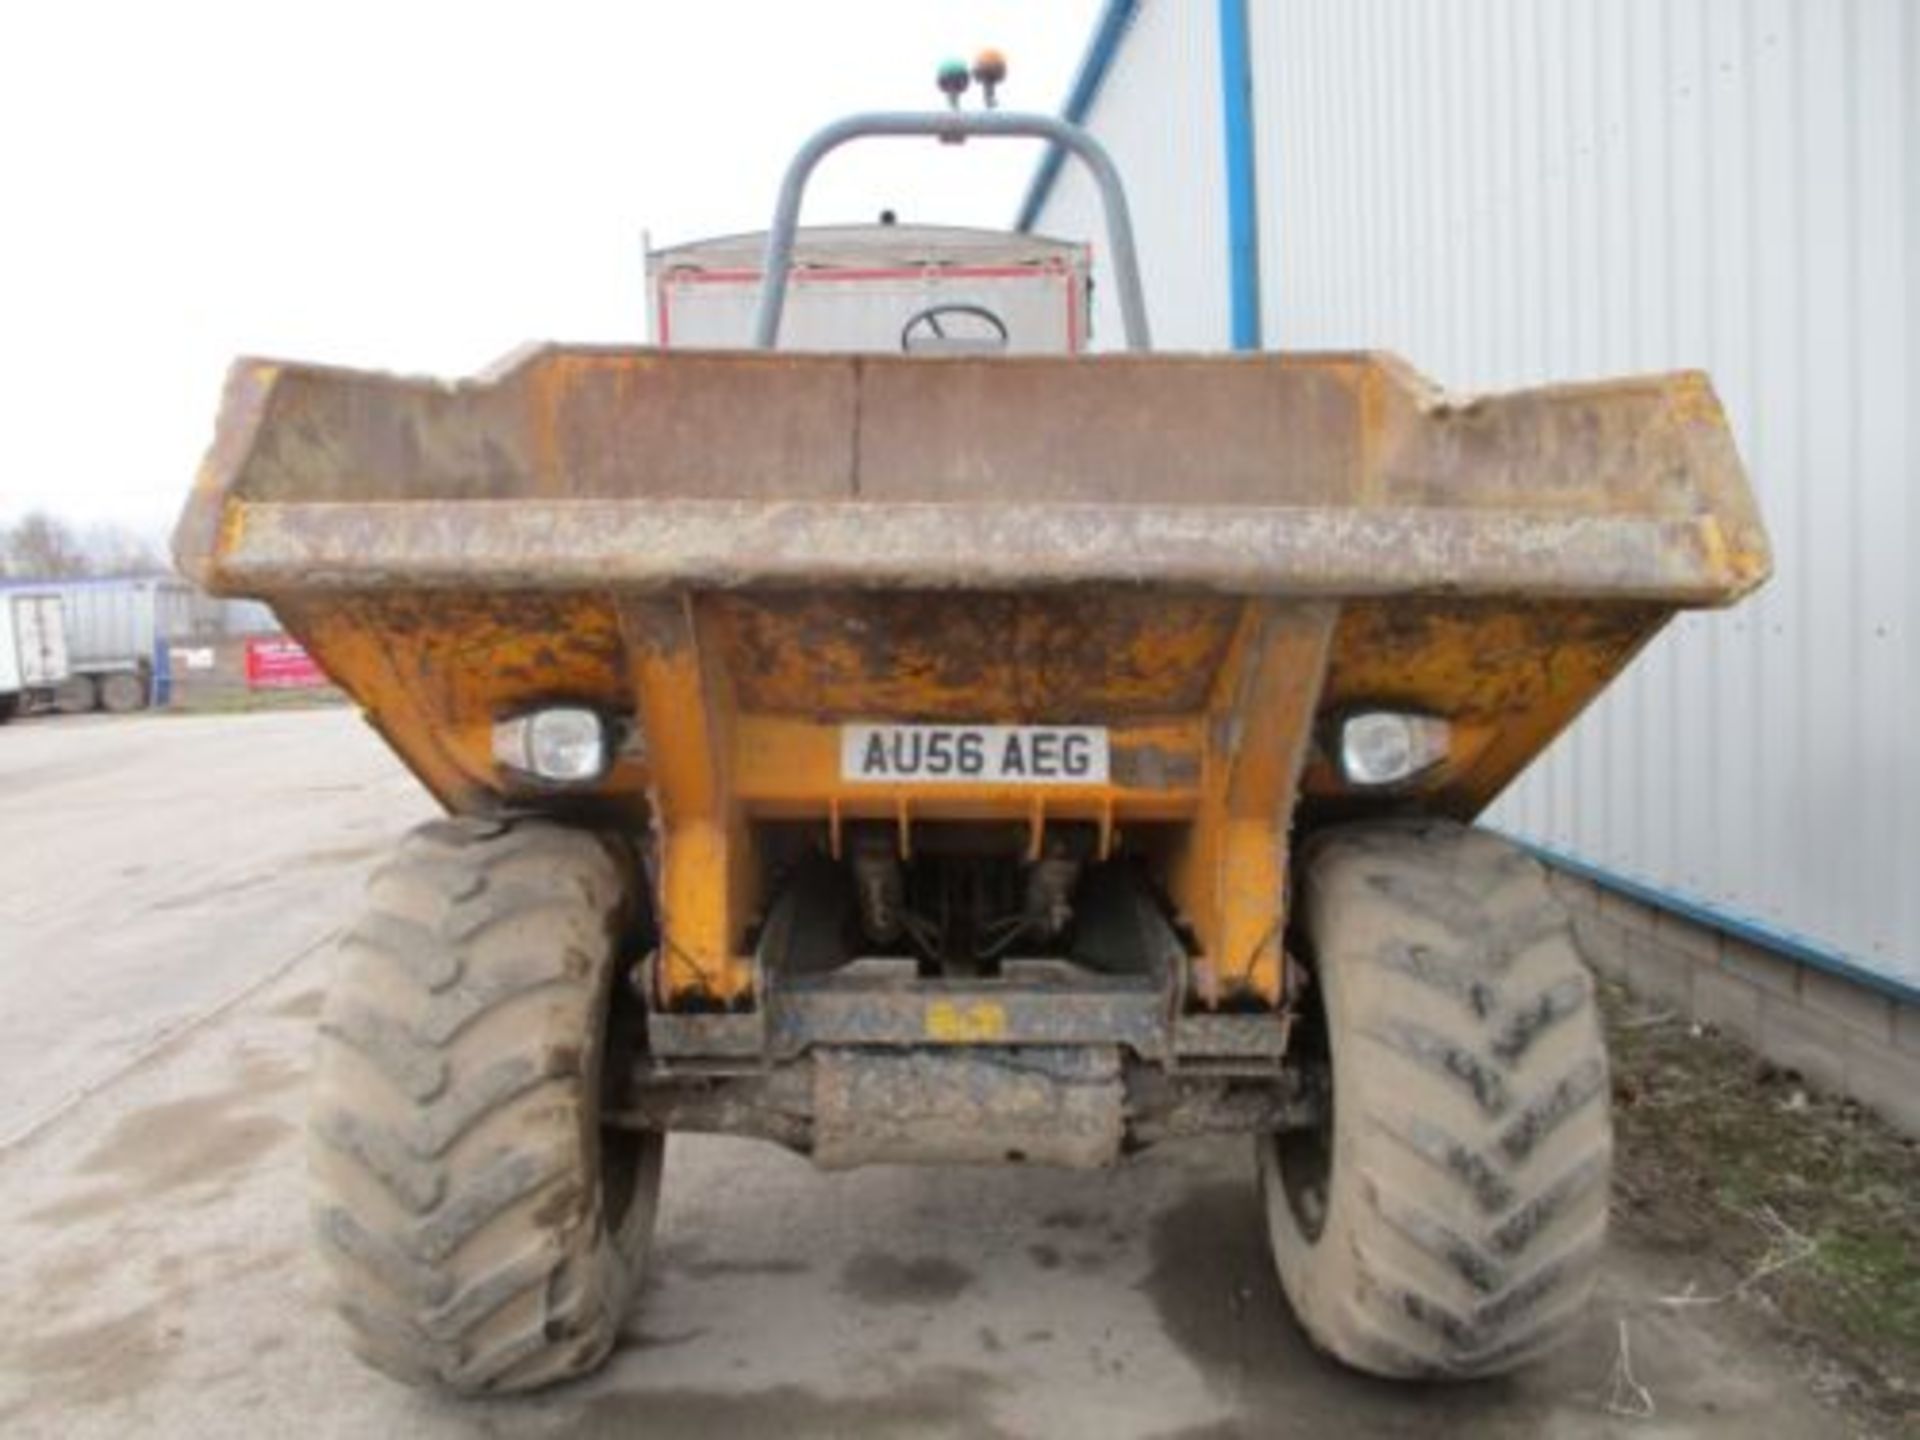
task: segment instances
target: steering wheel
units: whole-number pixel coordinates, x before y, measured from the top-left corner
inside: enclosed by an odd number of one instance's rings
[[[999,316],[985,306],[969,303],[944,303],[921,309],[907,319],[900,333],[900,348],[904,353],[916,349],[915,340],[950,341],[960,343],[987,344],[1001,350],[1007,349],[1010,338],[1008,328]],[[963,318],[974,323],[962,326],[958,334],[950,334],[943,321],[950,318]],[[977,334],[983,325],[991,334]]]

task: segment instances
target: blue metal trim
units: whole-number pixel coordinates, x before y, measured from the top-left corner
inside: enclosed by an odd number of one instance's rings
[[[0,581],[0,591],[43,590],[49,587],[95,589],[119,587],[177,584],[185,587],[190,583],[176,574],[93,577],[56,577],[40,579],[9,579]]]
[[[1231,340],[1234,350],[1258,350],[1262,346],[1258,239],[1257,184],[1252,113],[1252,73],[1249,38],[1249,18],[1246,0],[1219,0],[1218,15],[1228,220]]]
[[[1663,909],[1694,922],[1780,954],[1783,958],[1833,975],[1907,1005],[1920,1005],[1920,989],[1894,976],[1871,969],[1852,956],[1752,917],[1619,875],[1557,849],[1495,827],[1488,827],[1550,864],[1650,906]]]
[[[1063,118],[1076,125],[1083,124],[1095,101],[1127,31],[1138,10],[1140,0],[1107,0],[1062,109]],[[1015,230],[1026,233],[1032,229],[1064,164],[1065,150],[1057,144],[1047,149],[1033,177],[1016,219]]]
[[[165,639],[156,635],[153,646],[150,703],[154,708],[165,708],[171,704],[173,683],[171,657],[171,644]]]

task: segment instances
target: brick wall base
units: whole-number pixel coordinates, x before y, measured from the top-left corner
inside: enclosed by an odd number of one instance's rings
[[[1920,1138],[1920,1006],[1646,903],[1548,863],[1553,886],[1573,912],[1577,937],[1590,964],[1602,974],[1620,981],[1641,998],[1738,1039],[1779,1067],[1797,1072],[1806,1084],[1825,1093],[1851,1097],[1906,1133]]]

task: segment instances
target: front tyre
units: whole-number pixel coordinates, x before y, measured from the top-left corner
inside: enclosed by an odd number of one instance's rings
[[[601,1084],[630,1025],[610,1023],[630,896],[629,871],[599,837],[545,822],[449,820],[418,828],[370,884],[367,911],[344,938],[322,1023],[309,1131],[313,1212],[319,1246],[353,1350],[374,1367],[404,1381],[476,1393],[526,1390],[579,1375],[599,1366],[613,1346],[641,1267],[654,1218],[664,1138],[601,1127]]]
[[[1331,1081],[1331,1114],[1321,1129],[1260,1140],[1260,1166],[1270,1242],[1283,1287],[1302,1325],[1318,1346],[1353,1367],[1387,1377],[1464,1379],[1507,1372],[1554,1346],[1580,1321],[1595,1284],[1605,1232],[1611,1152],[1607,1067],[1591,982],[1539,864],[1492,836],[1442,821],[1342,828],[1308,848],[1299,895],[1302,946],[1312,979],[1297,1035],[1300,1064],[1324,1064]]]

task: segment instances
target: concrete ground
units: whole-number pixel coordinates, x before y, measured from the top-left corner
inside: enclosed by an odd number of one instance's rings
[[[303,1083],[328,962],[324,941],[385,845],[430,807],[350,711],[247,716],[31,722],[0,729],[0,1434],[15,1436],[229,1435],[376,1436],[1012,1436],[1833,1436],[1845,1427],[1803,1389],[1797,1366],[1730,1307],[1661,1306],[1688,1281],[1688,1256],[1613,1250],[1602,1301],[1578,1344],[1509,1382],[1453,1389],[1387,1386],[1346,1373],[1312,1354],[1289,1318],[1266,1258],[1246,1146],[1230,1142],[1169,1149],[1105,1174],[882,1168],[829,1176],[770,1146],[698,1138],[671,1141],[656,1262],[624,1347],[594,1380],[533,1399],[477,1405],[408,1392],[358,1368],[335,1340],[306,1245],[301,1142]],[[1614,1382],[1623,1340],[1639,1391]]]

